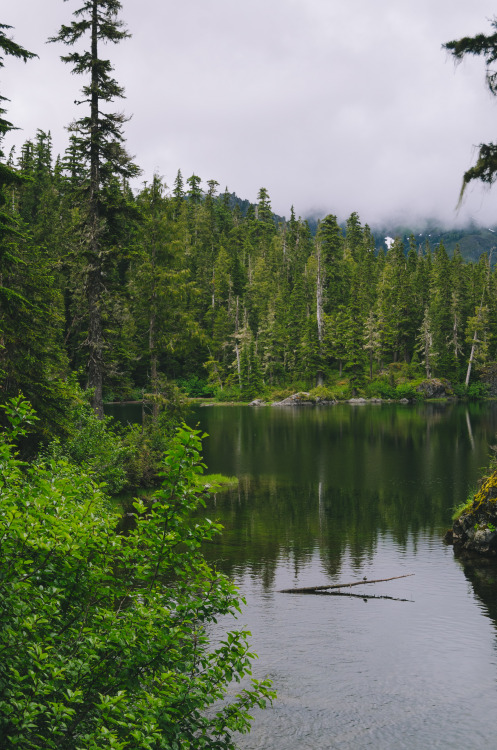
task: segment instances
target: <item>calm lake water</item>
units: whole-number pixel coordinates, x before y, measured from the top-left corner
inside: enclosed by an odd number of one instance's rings
[[[270,710],[256,712],[252,732],[237,739],[242,750],[393,749],[449,748],[463,750],[496,747],[497,688],[497,567],[459,561],[442,540],[455,506],[464,501],[488,460],[489,445],[496,441],[497,405],[438,404],[417,406],[385,405],[284,408],[198,407],[189,421],[209,434],[204,443],[204,459],[209,471],[239,476],[239,490],[214,496],[206,513],[225,524],[224,535],[207,549],[208,558],[236,580],[247,602],[238,623],[252,631],[252,647],[259,656],[253,674],[270,677],[279,696]],[[358,597],[281,594],[278,589],[399,576],[408,573],[413,577],[351,589]],[[373,593],[410,601],[362,598]]]

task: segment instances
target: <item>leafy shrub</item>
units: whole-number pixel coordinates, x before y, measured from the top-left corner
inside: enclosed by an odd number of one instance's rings
[[[233,697],[226,696],[229,684],[250,675],[252,657],[244,630],[231,630],[215,645],[209,641],[210,626],[221,615],[234,615],[242,603],[234,583],[208,566],[200,550],[221,528],[207,519],[191,518],[202,500],[197,481],[202,470],[199,433],[182,426],[177,432],[162,463],[164,482],[149,508],[137,500],[133,523],[126,533],[116,533],[117,516],[109,511],[105,496],[85,472],[59,459],[28,467],[17,459],[13,439],[23,434],[22,419],[30,420],[30,409],[17,402],[17,424],[0,441],[0,523],[3,529],[0,553],[0,587],[2,622],[0,633],[0,733],[2,749],[57,750],[67,748],[147,750],[190,747],[221,750],[233,748],[233,731],[248,731],[253,707],[264,707],[273,696],[269,682],[253,680]]]
[[[489,388],[488,384],[480,382],[474,382],[469,384],[466,393],[468,400],[476,400],[483,399],[487,397]]]
[[[170,444],[172,431],[168,413],[161,412],[156,419],[148,416],[144,425],[132,425],[127,428],[123,438],[124,443],[128,449],[128,459],[126,467],[127,477],[127,489],[150,488],[157,485],[160,481],[160,473],[162,465],[162,457]]]
[[[420,400],[422,397],[420,393],[416,391],[416,386],[412,383],[407,382],[398,384],[395,389],[395,399],[407,399],[413,401]]]
[[[489,386],[485,383],[476,381],[471,383],[466,387],[464,383],[458,383],[453,388],[454,394],[459,398],[467,399],[473,401],[479,400],[488,397]]]
[[[335,391],[335,387],[331,388],[328,386],[321,385],[323,386],[317,386],[310,391],[310,395],[313,400],[320,401],[332,401],[336,400]]]
[[[333,392],[337,400],[346,400],[352,398],[352,386],[348,383],[339,382],[333,389]]]
[[[109,416],[100,421],[88,401],[76,406],[72,415],[71,434],[69,438],[62,442],[57,439],[51,442],[47,449],[42,455],[46,458],[50,458],[58,460],[65,459],[83,468],[86,473],[92,476],[97,483],[105,483],[108,493],[116,496],[127,484],[127,465],[130,455],[129,449],[123,442],[122,433]]]
[[[226,386],[222,389],[217,387],[214,392],[215,399],[220,402],[224,403],[228,402],[239,401],[241,393],[239,386]]]
[[[367,384],[365,389],[366,397],[371,398],[393,399],[397,398],[395,389],[388,381],[387,377],[380,377]]]
[[[201,378],[196,375],[190,375],[189,377],[179,378],[176,382],[181,391],[188,395],[190,397],[210,397],[214,395],[215,388],[214,388],[213,384],[207,382],[207,380]]]

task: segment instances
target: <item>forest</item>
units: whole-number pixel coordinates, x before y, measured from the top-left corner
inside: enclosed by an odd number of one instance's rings
[[[170,189],[157,174],[134,194],[126,180],[111,173],[102,191],[100,212],[98,305],[101,321],[100,366],[103,401],[139,399],[146,393],[158,393],[166,382],[175,383],[189,396],[214,396],[222,400],[248,400],[274,390],[326,387],[339,398],[354,392],[374,396],[388,396],[393,372],[408,378],[445,377],[456,385],[464,382],[473,350],[473,377],[497,357],[495,275],[488,256],[482,255],[476,263],[464,261],[458,249],[449,257],[442,244],[418,246],[413,236],[407,248],[398,237],[387,249],[377,249],[370,228],[353,212],[343,228],[332,213],[319,222],[316,234],[291,209],[289,221],[274,222],[269,195],[262,187],[256,204],[242,212],[239,201],[227,191],[219,195],[214,179],[204,185],[196,174],[184,180],[180,171]],[[65,154],[53,159],[49,134],[39,131],[11,164],[21,181],[6,190],[5,203],[9,218],[16,226],[2,270],[3,287],[10,290],[4,310],[2,364],[5,397],[21,391],[39,408],[57,410],[72,375],[83,388],[92,387],[89,372],[90,318],[87,294],[92,264],[85,247],[84,199],[85,171],[74,135]]]

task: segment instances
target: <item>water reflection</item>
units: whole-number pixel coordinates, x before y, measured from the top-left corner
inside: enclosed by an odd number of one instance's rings
[[[210,559],[236,579],[248,601],[241,620],[253,633],[254,648],[261,658],[255,674],[273,676],[279,697],[274,709],[257,715],[251,736],[238,738],[242,750],[304,750],[318,747],[348,749],[441,747],[483,749],[494,743],[494,716],[497,709],[497,657],[496,650],[497,604],[495,567],[457,561],[441,540],[454,508],[464,500],[484,466],[497,429],[496,406],[439,404],[419,407],[379,406],[288,409],[200,408],[193,417],[210,436],[205,442],[204,457],[210,471],[239,476],[239,489],[215,496],[206,512],[224,523],[225,533],[205,550]],[[283,588],[383,577],[414,572],[414,577],[370,587],[367,592],[409,598],[411,602],[290,596],[276,593]]]
[[[483,612],[491,618],[497,631],[497,560],[487,560],[473,559],[471,560],[461,560],[461,565],[468,581],[469,581],[477,599],[481,603]]]
[[[204,458],[210,470],[240,477],[239,490],[219,495],[215,500],[215,513],[227,530],[214,553],[220,556],[224,569],[231,573],[246,564],[257,570],[258,565],[275,565],[280,556],[292,555],[297,566],[318,547],[328,574],[333,575],[340,569],[343,552],[348,549],[358,569],[374,552],[379,537],[389,532],[399,549],[405,548],[409,539],[415,546],[420,533],[437,533],[449,525],[453,508],[463,501],[476,481],[481,466],[487,462],[488,444],[496,430],[496,410],[469,409],[457,404],[438,404],[420,407],[377,406],[294,409],[209,408],[196,410],[195,418],[209,434],[204,446]],[[263,579],[272,580],[267,572]]]

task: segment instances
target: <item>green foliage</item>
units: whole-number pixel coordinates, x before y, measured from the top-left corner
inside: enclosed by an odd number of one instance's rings
[[[214,389],[214,394],[216,401],[223,403],[232,402],[241,400],[241,393],[239,387],[235,386],[227,386],[222,389],[218,388]]]
[[[168,411],[164,410],[154,418],[150,416],[146,417],[143,425],[131,425],[124,434],[123,443],[127,448],[126,478],[128,488],[149,488],[159,484],[162,459],[164,453],[170,445],[172,434],[178,421],[173,421]]]
[[[177,379],[176,383],[180,390],[190,397],[208,397],[213,395],[214,390],[211,384],[209,384],[206,380],[201,378],[197,375],[190,375],[190,376]]]
[[[467,387],[462,383],[458,384],[454,387],[454,394],[459,398],[468,399],[466,400],[475,401],[488,397],[489,388],[488,384],[476,381],[474,381],[469,383]]]
[[[497,19],[492,19],[491,24],[494,32],[490,35],[478,34],[473,37],[466,37],[448,42],[444,46],[457,60],[461,60],[467,55],[475,55],[484,57],[486,69],[486,82],[491,93],[496,96],[497,90],[497,75],[493,67],[497,52],[497,46],[495,30],[497,29]],[[495,181],[497,172],[497,146],[493,143],[480,144],[477,162],[475,166],[466,171],[463,177],[463,183],[461,191],[461,200],[470,181],[479,180],[490,185]]]
[[[352,398],[353,392],[350,382],[339,381],[333,388],[333,392],[337,400],[346,400]]]
[[[201,486],[210,493],[215,493],[221,490],[230,489],[238,487],[239,481],[238,477],[234,476],[227,476],[220,474],[211,474],[207,475],[201,475],[199,479]]]
[[[309,391],[311,399],[317,402],[322,401],[335,401],[338,397],[335,392],[335,388],[324,385],[313,388]]]
[[[0,650],[0,734],[4,750],[23,748],[50,750],[105,750],[112,748],[143,750],[192,747],[233,749],[232,732],[249,730],[251,708],[265,705],[273,696],[268,681],[248,681],[234,697],[225,697],[229,683],[249,677],[252,657],[245,630],[233,630],[211,643],[210,628],[219,615],[237,614],[241,601],[234,584],[206,564],[200,546],[220,531],[209,519],[192,521],[192,515],[202,501],[199,491],[201,435],[184,427],[179,428],[163,463],[163,483],[149,507],[137,501],[132,525],[123,533],[116,532],[117,517],[110,513],[104,495],[89,475],[60,459],[26,467],[17,460],[12,439],[22,434],[33,413],[21,400],[9,407],[14,426],[0,442],[1,481],[0,519],[2,534],[0,553]]]
[[[413,401],[422,400],[422,396],[416,389],[416,385],[417,384],[413,383],[406,382],[398,384],[395,388],[395,394],[394,398],[399,399],[408,399],[409,401]]]
[[[366,397],[371,398],[394,399],[396,398],[396,388],[391,384],[386,376],[381,376],[368,383],[365,388]]]
[[[123,441],[122,434],[115,429],[112,418],[99,419],[88,402],[83,402],[74,410],[71,436],[63,442],[57,439],[50,444],[46,452],[46,458],[57,460],[65,460],[80,467],[99,484],[104,483],[108,493],[112,495],[118,494],[128,485],[128,465],[133,454]]]

